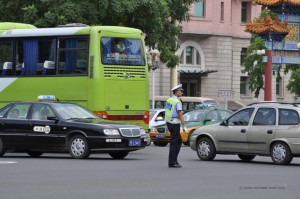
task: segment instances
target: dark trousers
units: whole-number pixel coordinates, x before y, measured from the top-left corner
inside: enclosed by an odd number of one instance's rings
[[[170,139],[169,157],[169,162],[168,160],[169,165],[173,165],[178,163],[177,160],[178,154],[179,154],[182,143],[182,139],[180,133],[180,124],[172,124],[167,122],[167,126],[170,133],[171,134]]]

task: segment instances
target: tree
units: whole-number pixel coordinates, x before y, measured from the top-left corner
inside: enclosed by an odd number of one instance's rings
[[[77,22],[92,25],[113,25],[133,27],[141,29],[146,35],[145,40],[147,46],[158,49],[161,53],[160,58],[162,62],[167,63],[167,67],[175,67],[179,61],[179,57],[174,54],[178,48],[177,39],[178,35],[182,30],[180,23],[189,19],[189,7],[195,0],[105,0],[89,0],[85,1],[79,0],[33,0],[29,2],[21,0],[0,0],[0,21],[22,22],[32,24],[38,27],[54,27],[58,25]]]
[[[250,44],[247,49],[247,53],[248,55],[244,60],[242,64],[245,68],[241,71],[249,76],[249,88],[251,92],[254,92],[256,99],[259,95],[262,88],[264,91],[264,69],[265,65],[262,61],[262,59],[263,55],[260,55],[256,54],[257,50],[261,50],[266,49],[265,42],[265,40],[253,33],[250,40]],[[266,17],[269,16],[273,19],[277,15],[267,10],[263,10],[257,19],[254,20],[254,22]],[[277,76],[278,79],[281,76]],[[276,74],[279,75],[279,73]]]
[[[286,65],[285,69],[284,70],[285,74],[289,72],[291,72],[291,76],[288,83],[287,88],[290,92],[295,94],[296,97],[299,97],[300,95],[300,65]]]

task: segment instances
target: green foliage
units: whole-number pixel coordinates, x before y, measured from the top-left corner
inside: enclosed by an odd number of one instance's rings
[[[287,86],[287,88],[290,92],[295,94],[296,97],[300,96],[300,65],[286,65],[285,69],[284,70],[285,74],[289,72],[291,72],[291,76],[289,82]]]
[[[256,98],[259,96],[261,88],[262,89],[264,89],[264,71],[265,63],[262,62],[262,59],[263,55],[257,55],[256,52],[258,50],[266,49],[264,42],[264,40],[257,35],[253,34],[252,35],[247,51],[248,55],[245,59],[242,64],[244,68],[241,73],[246,73],[249,77],[249,88],[252,93],[253,91]],[[254,20],[254,22],[262,18],[264,18],[270,15],[273,20],[275,16],[278,16],[276,14],[268,10],[263,10],[258,18]],[[280,78],[280,76],[277,77]]]
[[[82,23],[90,25],[111,25],[126,26],[141,29],[146,35],[145,41],[147,46],[158,49],[161,53],[161,61],[167,64],[168,67],[175,67],[179,61],[179,57],[174,54],[178,48],[178,35],[182,30],[180,23],[189,19],[188,11],[190,6],[195,0],[88,0],[84,1],[80,0],[33,0],[29,2],[22,0],[0,0],[0,21],[20,22],[29,23],[39,27],[54,27],[62,24],[73,23]]]
[[[259,97],[260,89],[264,89],[264,65],[265,65],[262,61],[262,55],[257,55],[256,52],[258,50],[266,49],[264,42],[261,38],[255,35],[252,35],[252,37],[250,41],[250,45],[248,47],[247,51],[248,55],[245,59],[242,64],[244,68],[241,73],[245,73],[248,74],[249,78],[249,88],[251,92],[254,92],[255,96],[255,97]]]

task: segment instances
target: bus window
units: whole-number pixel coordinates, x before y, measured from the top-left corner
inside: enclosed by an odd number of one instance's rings
[[[0,74],[1,76],[5,76],[12,75],[12,54],[13,48],[12,42],[11,40],[7,40],[1,39],[0,42]]]
[[[30,39],[24,38],[26,39],[18,39],[16,43],[16,66],[15,75],[29,76],[42,75],[55,75],[55,61],[54,63],[55,58],[56,44],[56,39],[52,38],[48,38]],[[50,65],[44,62],[50,61],[48,60],[52,60],[52,64]]]
[[[102,63],[105,64],[127,65],[137,65],[144,66],[145,64],[145,60],[142,42],[140,39],[119,38],[103,37],[101,40],[101,45]]]
[[[78,38],[60,38],[59,40],[59,44],[60,44],[58,49],[59,53],[59,74],[79,74],[77,75],[83,74],[87,74],[88,70],[88,41],[87,37],[80,37]]]

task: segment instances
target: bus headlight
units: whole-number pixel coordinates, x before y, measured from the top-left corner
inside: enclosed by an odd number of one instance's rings
[[[105,129],[103,130],[106,135],[119,135],[119,131],[116,129]]]

